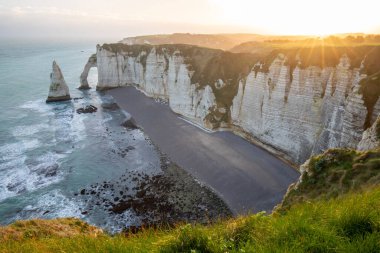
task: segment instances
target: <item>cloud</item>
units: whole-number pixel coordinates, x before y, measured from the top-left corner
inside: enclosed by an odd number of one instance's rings
[[[68,0],[66,5],[52,0],[47,2],[52,5],[41,6],[43,1],[34,1],[34,5],[22,5],[20,0],[18,5],[9,5],[0,7],[0,19],[4,21],[0,23],[0,37],[25,38],[48,38],[61,39],[84,38],[95,38],[111,40],[119,40],[127,36],[149,34],[182,32],[199,33],[218,33],[232,31],[246,31],[245,28],[235,26],[221,25],[216,22],[214,17],[217,10],[208,8],[201,8],[197,11],[192,10],[198,8],[197,4],[203,6],[201,2],[205,3],[205,0],[193,0],[193,2],[182,0],[164,0],[161,2],[151,0],[139,1],[125,1],[119,5],[115,4],[118,1],[106,1],[110,4],[105,6],[103,1],[93,1],[91,6],[83,6],[87,1],[75,1],[79,6],[75,6],[74,1]]]
[[[366,4],[354,5],[349,2],[344,2],[344,8],[339,4],[339,0],[334,1],[328,0],[313,1],[295,0],[284,1],[266,0],[169,0],[67,0],[11,0],[0,0],[0,37],[20,37],[81,38],[89,37],[94,38],[111,38],[115,40],[134,35],[181,32],[200,33],[229,33],[233,32],[260,33],[296,33],[335,32],[374,32],[376,27],[380,26],[380,16],[373,14],[377,9],[362,6],[370,6],[369,0],[361,0]]]

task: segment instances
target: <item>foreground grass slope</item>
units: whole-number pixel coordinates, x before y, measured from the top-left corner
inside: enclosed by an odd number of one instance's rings
[[[1,238],[0,252],[380,252],[380,188],[375,188],[359,194],[349,193],[336,199],[315,201],[299,204],[292,207],[284,214],[275,213],[269,216],[260,214],[228,220],[210,226],[190,225],[184,225],[171,230],[161,230],[147,229],[137,234],[126,236],[119,235],[112,237],[104,234],[92,235],[83,234],[62,237],[54,234],[48,235],[44,234],[33,237],[28,236],[14,240]]]
[[[380,252],[380,186],[378,186],[380,166],[380,150],[363,152],[341,149],[334,149],[311,159],[300,182],[291,188],[281,207],[270,216],[262,213],[218,222],[207,226],[195,225],[179,225],[175,228],[145,229],[136,234],[110,236],[78,220],[72,219],[61,219],[49,221],[36,220],[16,223],[0,229],[0,252],[357,252]]]

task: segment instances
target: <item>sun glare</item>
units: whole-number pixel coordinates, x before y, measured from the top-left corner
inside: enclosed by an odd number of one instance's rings
[[[225,22],[247,27],[266,33],[277,34],[293,34],[316,35],[325,36],[329,34],[355,32],[359,32],[374,33],[380,26],[380,17],[376,12],[376,8],[367,8],[373,5],[373,1],[364,0],[359,3],[352,1],[332,0],[309,1],[299,0],[279,1],[271,0],[263,1],[241,0],[232,1],[226,0],[211,0],[223,10]]]

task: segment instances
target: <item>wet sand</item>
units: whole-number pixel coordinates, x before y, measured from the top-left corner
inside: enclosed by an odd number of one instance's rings
[[[215,190],[235,214],[245,214],[251,212],[265,211],[270,212],[276,204],[280,202],[289,185],[298,179],[299,173],[286,163],[265,150],[228,131],[216,132],[211,133],[203,130],[183,120],[170,109],[168,105],[157,102],[153,99],[146,96],[134,87],[130,86],[108,91],[123,110],[127,111],[161,151],[169,156],[171,160],[187,171],[200,181]]]

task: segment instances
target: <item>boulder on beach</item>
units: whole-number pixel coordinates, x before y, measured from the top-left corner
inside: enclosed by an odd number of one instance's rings
[[[92,105],[88,105],[82,108],[77,109],[76,111],[78,114],[87,113],[93,113],[97,111],[97,107],[96,107]]]
[[[134,130],[132,129],[137,129],[139,128],[136,122],[133,117],[129,117],[120,125],[122,126],[128,129]]]
[[[61,71],[58,65],[55,61],[53,61],[52,68],[52,72],[50,75],[51,82],[48,97],[46,101],[47,102],[63,101],[72,99],[70,97],[69,89],[65,81]]]

